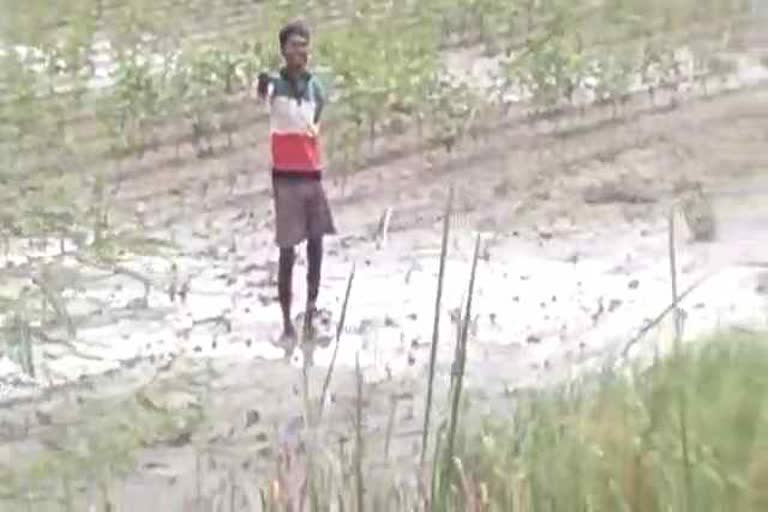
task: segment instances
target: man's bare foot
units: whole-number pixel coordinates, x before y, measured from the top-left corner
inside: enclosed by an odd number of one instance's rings
[[[292,352],[295,347],[297,339],[295,328],[291,324],[287,324],[284,328],[282,333],[278,341],[278,344],[285,349],[287,353]]]
[[[306,307],[303,326],[304,331],[303,332],[305,341],[313,341],[317,334],[316,321],[317,315],[318,313],[315,305],[310,303]]]
[[[308,314],[305,318],[305,321],[303,327],[303,338],[305,342],[313,342],[317,332],[312,314]]]

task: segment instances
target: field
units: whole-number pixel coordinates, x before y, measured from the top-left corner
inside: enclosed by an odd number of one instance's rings
[[[766,421],[759,388],[767,359],[759,333],[766,329],[768,195],[768,51],[761,18],[736,2],[520,2],[454,0],[313,2],[77,1],[54,10],[42,2],[1,2],[0,83],[0,225],[4,242],[0,352],[0,510],[83,510],[87,502],[119,510],[259,510],[308,478],[308,497],[321,510],[575,510],[732,510],[764,508]],[[271,202],[267,170],[265,113],[250,96],[255,72],[276,65],[275,34],[280,23],[300,11],[317,27],[313,62],[334,96],[326,126],[327,188],[341,233],[327,244],[321,300],[328,314],[328,343],[285,354],[270,342],[278,330]],[[711,243],[690,243],[675,200],[698,181],[713,198],[719,234]],[[670,310],[669,211],[675,220],[677,289],[686,321],[678,337]],[[287,453],[300,459],[279,490],[271,483]],[[428,389],[433,404],[430,428],[423,429]],[[697,341],[723,331],[700,355]],[[684,355],[652,363],[672,352],[678,338]],[[439,333],[434,368],[430,364],[434,332]],[[434,305],[438,281],[443,282],[441,304]],[[303,297],[303,278],[296,278],[297,299]],[[637,367],[639,382],[622,370]],[[446,217],[449,239],[440,244]],[[445,251],[446,274],[437,275]],[[733,361],[714,372],[715,361]]]

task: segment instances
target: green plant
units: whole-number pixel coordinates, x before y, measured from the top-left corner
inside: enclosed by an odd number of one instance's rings
[[[446,262],[450,229],[450,223],[453,213],[453,205],[454,191],[451,187],[444,214],[438,280],[436,291],[434,321],[432,335],[425,407],[425,412],[422,436],[421,454],[420,465],[424,464],[426,456],[431,425],[430,421],[432,409],[433,391],[436,361],[439,339],[439,331],[442,296],[445,272],[446,272]]]
[[[765,475],[756,469],[765,467],[763,444],[768,434],[763,398],[744,392],[746,381],[762,389],[764,379],[758,368],[768,361],[762,337],[723,335],[698,347],[686,347],[678,358],[662,359],[657,365],[632,377],[593,377],[571,388],[535,393],[515,405],[515,416],[511,421],[490,418],[465,449],[463,460],[470,473],[486,484],[489,501],[502,509],[533,510],[545,505],[557,511],[585,507],[649,510],[684,509],[686,478],[682,468],[676,395],[682,393],[689,406],[688,426],[691,433],[691,482],[697,510],[757,510],[765,498],[759,483]],[[736,410],[752,411],[738,420],[733,419]],[[735,429],[733,425],[743,421],[744,430]]]
[[[467,297],[466,308],[461,319],[459,334],[457,337],[455,355],[451,375],[451,406],[446,441],[445,452],[437,455],[443,459],[438,465],[442,474],[438,475],[440,484],[438,488],[439,492],[439,499],[435,503],[438,510],[447,510],[452,501],[452,486],[465,478],[460,460],[455,457],[455,448],[457,435],[461,422],[459,415],[463,389],[466,364],[469,327],[472,320],[472,306],[474,294],[474,288],[481,241],[479,232],[476,237],[475,247]],[[467,495],[462,501],[467,505]]]

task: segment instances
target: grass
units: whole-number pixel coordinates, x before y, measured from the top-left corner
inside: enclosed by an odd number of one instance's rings
[[[358,380],[356,417],[352,427],[357,448],[351,460],[316,467],[325,485],[311,510],[469,511],[660,511],[767,511],[768,505],[768,334],[724,333],[712,338],[680,347],[679,352],[656,361],[650,368],[592,375],[554,389],[530,391],[494,404],[492,416],[479,417],[470,402],[463,400],[460,415],[452,406],[433,433],[436,445],[417,486],[390,474],[390,478],[381,478],[382,455],[358,451],[365,444],[360,404],[364,391]],[[680,419],[680,399],[686,404],[684,424]],[[455,439],[449,433],[455,421]]]
[[[768,511],[768,334],[723,333],[707,340],[682,346],[678,355],[660,359],[652,367],[613,374],[601,373],[552,389],[523,392],[494,404],[492,415],[480,417],[471,402],[473,392],[466,392],[459,415],[452,407],[437,418],[432,434],[435,443],[422,472],[399,470],[377,450],[362,449],[374,440],[365,418],[366,387],[361,373],[356,372],[354,418],[347,433],[354,439],[351,456],[338,455],[326,447],[315,454],[308,480],[313,488],[306,498],[315,504],[307,510],[466,511],[681,511]],[[24,478],[5,473],[2,510],[24,510],[9,505],[13,487],[18,488],[19,507],[47,497],[65,507],[82,486],[78,483],[99,475],[98,486],[113,489],[123,471],[130,471],[134,452],[145,444],[132,437],[126,445],[118,434],[124,424],[125,407],[119,420],[100,419],[86,432],[94,446],[76,457],[67,449],[25,465]],[[686,479],[679,411],[680,396],[686,401],[687,450],[690,463]],[[261,495],[267,510],[286,510],[266,487]],[[456,420],[456,432],[452,447],[448,439],[449,424]],[[231,510],[261,510],[237,507]]]
[[[404,489],[392,494],[394,483],[370,478],[363,503],[356,483],[350,482],[343,510],[520,511],[679,511],[753,511],[768,510],[768,335],[724,334],[680,349],[678,356],[662,359],[648,369],[609,375],[601,373],[556,389],[532,392],[497,405],[494,416],[475,420],[463,413],[453,446],[439,435],[428,479],[437,479],[437,494],[431,508],[428,494],[434,483],[425,485],[403,500]],[[686,402],[686,446],[691,465],[685,465],[679,411],[680,396]],[[319,503],[319,510],[342,509],[337,499]],[[355,482],[361,467],[359,458],[354,459]],[[449,421],[460,416],[452,412]]]
[[[428,376],[424,423],[422,435],[422,443],[420,464],[424,465],[426,452],[428,445],[428,437],[430,429],[430,418],[432,407],[433,390],[437,350],[439,341],[439,334],[440,316],[444,279],[446,268],[446,262],[448,243],[453,207],[454,190],[451,186],[447,202],[443,222],[441,249],[435,306],[435,310]]]
[[[685,349],[676,357],[662,360],[650,369],[627,376],[597,376],[567,388],[534,394],[509,405],[515,409],[512,419],[489,418],[474,436],[470,436],[462,455],[467,471],[486,490],[488,510],[617,510],[640,511],[684,510],[711,511],[721,510],[744,511],[768,509],[768,415],[765,392],[768,381],[768,336],[725,335]],[[679,419],[679,396],[686,400],[687,451],[692,463],[687,469],[683,462],[683,433]],[[686,503],[687,485],[691,486],[691,503]]]

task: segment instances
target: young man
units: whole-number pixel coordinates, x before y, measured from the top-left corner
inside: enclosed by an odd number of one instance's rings
[[[306,321],[309,336],[313,336],[313,325],[320,282],[323,251],[323,235],[336,233],[332,217],[322,183],[322,169],[318,137],[320,120],[325,100],[324,93],[319,83],[307,68],[310,39],[309,27],[300,22],[294,22],[285,26],[279,33],[280,48],[285,63],[278,76],[272,77],[265,73],[259,75],[257,95],[269,103],[273,190],[276,216],[276,243],[279,248],[278,294],[283,318],[282,343],[293,343],[296,339],[296,332],[291,319],[292,279],[295,256],[295,246],[306,240],[308,261]]]

